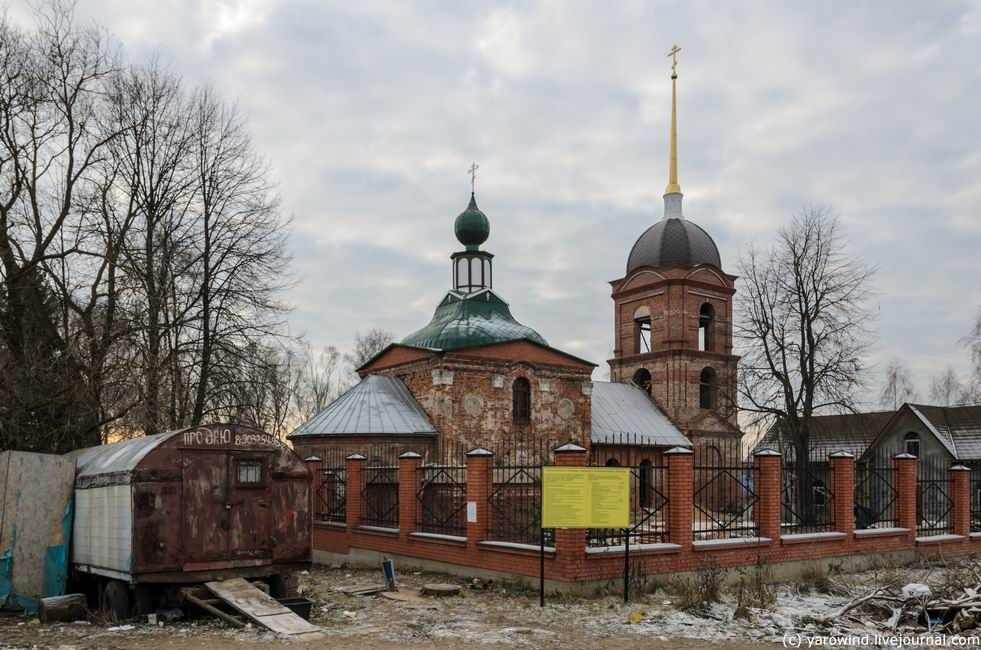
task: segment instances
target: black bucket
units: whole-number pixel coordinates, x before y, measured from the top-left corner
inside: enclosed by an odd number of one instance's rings
[[[309,620],[313,602],[307,598],[301,597],[290,597],[286,598],[280,598],[276,599],[278,602],[286,607],[305,620]]]

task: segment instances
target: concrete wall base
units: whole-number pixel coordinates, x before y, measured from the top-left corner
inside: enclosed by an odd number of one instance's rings
[[[344,565],[363,568],[379,568],[383,559],[393,559],[397,570],[411,570],[444,573],[465,578],[477,578],[515,584],[538,590],[539,578],[438,561],[385,553],[372,550],[351,547],[349,554],[337,553],[314,549],[312,562],[323,565]],[[776,582],[788,582],[798,580],[816,568],[834,569],[846,572],[855,572],[884,567],[899,567],[913,564],[918,557],[914,549],[887,552],[764,563]],[[622,578],[595,580],[569,583],[546,579],[545,588],[548,593],[591,595],[604,591],[618,591],[622,589]],[[631,589],[644,593],[666,586],[670,580],[696,576],[696,570],[643,576],[631,579]],[[721,569],[724,584],[736,584],[741,577],[750,573],[760,564]]]

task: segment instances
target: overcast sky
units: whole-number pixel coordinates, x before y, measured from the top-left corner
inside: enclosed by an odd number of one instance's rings
[[[300,283],[292,292],[291,328],[316,343],[349,347],[355,331],[379,325],[402,337],[425,325],[450,282],[448,255],[459,248],[451,224],[469,200],[468,164],[478,161],[477,198],[493,229],[485,247],[495,254],[495,286],[518,320],[537,329],[552,345],[600,363],[599,379],[612,346],[612,306],[608,281],[622,276],[628,252],[636,238],[662,214],[670,103],[668,50],[675,41],[684,49],[679,60],[679,160],[686,215],[715,237],[726,271],[735,274],[738,252],[750,241],[766,241],[803,204],[831,204],[841,217],[852,252],[877,266],[875,373],[894,356],[910,364],[924,398],[929,378],[948,363],[966,373],[968,356],[960,345],[981,302],[981,5],[968,2],[467,2],[207,0],[80,0],[78,14],[108,26],[133,58],[160,51],[190,83],[210,81],[247,112],[258,149],[268,157],[294,223],[293,248]],[[10,14],[27,19],[27,4],[14,0]]]

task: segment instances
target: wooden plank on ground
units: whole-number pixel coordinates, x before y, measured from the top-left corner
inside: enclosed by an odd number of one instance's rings
[[[278,633],[305,639],[315,639],[323,636],[320,628],[311,624],[244,579],[236,578],[230,580],[207,582],[206,586],[213,593],[234,608],[258,624]]]

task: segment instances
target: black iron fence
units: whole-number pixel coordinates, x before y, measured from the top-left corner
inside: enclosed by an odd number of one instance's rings
[[[970,532],[981,532],[981,461],[969,461],[962,463],[970,469],[970,481],[969,485],[970,493]]]
[[[489,534],[491,540],[530,544],[539,544],[541,531],[542,464],[524,464],[522,465],[495,465],[492,470],[493,481],[488,500],[491,522]],[[551,545],[553,538],[553,531],[545,530],[546,543]]]
[[[755,508],[758,500],[753,463],[744,459],[737,441],[714,442],[701,440],[694,450],[693,485],[693,537],[695,541],[716,539],[754,537],[759,535],[755,514]]]
[[[466,536],[467,470],[465,465],[447,465],[439,464],[420,467],[419,488],[416,497],[418,502],[417,511],[417,529],[422,532],[459,536]]]
[[[595,547],[618,546],[625,545],[626,541],[625,537],[629,536],[631,545],[667,542],[668,533],[668,522],[667,467],[648,461],[629,468],[631,480],[631,512],[629,529],[589,529],[587,533],[587,545]]]
[[[398,456],[400,449],[395,446],[370,447],[366,454],[367,460],[363,469],[363,481],[361,495],[361,524],[387,528],[399,528],[399,465]]]
[[[793,462],[784,462],[781,471],[781,533],[786,534],[795,534],[835,531],[834,510],[833,473],[829,461],[817,462],[813,461],[804,465]]]
[[[883,453],[864,458],[856,463],[854,485],[854,516],[856,529],[887,528],[898,527],[898,514],[897,510],[898,494],[895,465],[891,455]]]
[[[917,535],[922,536],[944,535],[952,532],[951,514],[953,502],[947,462],[944,458],[920,458],[917,463]]]

